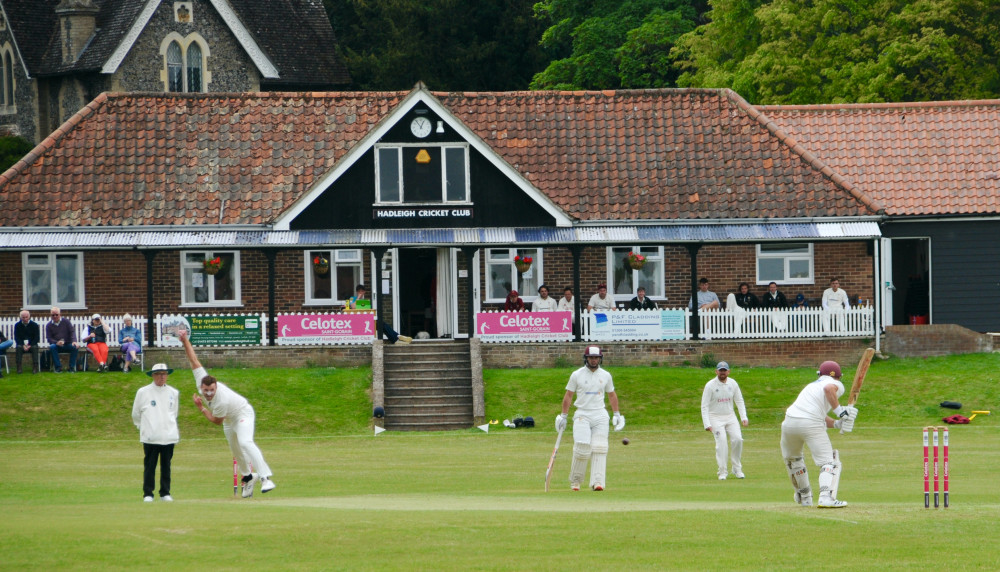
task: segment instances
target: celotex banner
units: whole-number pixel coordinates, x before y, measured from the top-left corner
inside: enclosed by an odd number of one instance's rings
[[[203,315],[197,316],[183,315],[165,316],[161,322],[163,346],[180,346],[177,331],[184,328],[188,331],[192,345],[208,346],[261,345],[263,331],[260,315]]]
[[[476,314],[476,331],[479,338],[485,342],[548,341],[567,341],[572,339],[572,313],[568,311],[557,311],[555,312],[488,312]]]
[[[352,344],[369,344],[374,341],[375,313],[353,313],[351,314],[325,314],[279,315],[277,326],[277,344],[282,345]]]

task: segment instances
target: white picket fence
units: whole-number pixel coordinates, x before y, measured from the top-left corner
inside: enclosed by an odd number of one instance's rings
[[[705,339],[817,338],[822,337],[852,337],[875,336],[874,308],[870,306],[858,306],[846,310],[830,311],[821,308],[791,309],[758,309],[746,310],[739,308],[732,310],[712,309],[699,311],[700,338]]]
[[[119,347],[118,337],[119,331],[124,325],[123,315],[114,316],[108,315],[102,315],[102,321],[109,331],[106,344],[110,347]],[[77,342],[82,344],[81,340],[87,335],[87,327],[91,322],[91,315],[83,316],[65,316],[61,319],[69,320],[74,329]],[[19,317],[2,317],[0,321],[0,329],[8,339],[13,339],[13,332],[15,324],[20,321]],[[50,319],[38,320],[33,315],[32,319],[39,324],[40,334],[40,342],[39,347],[44,348],[48,347],[45,330]],[[138,328],[145,335],[145,330],[147,323],[145,316],[133,316],[133,326]],[[145,336],[140,344],[145,347]]]

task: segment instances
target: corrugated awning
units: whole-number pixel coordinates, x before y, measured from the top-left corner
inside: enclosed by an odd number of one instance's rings
[[[877,222],[831,222],[820,223],[685,224],[638,226],[591,226],[571,228],[501,228],[277,231],[265,230],[98,230],[0,231],[0,249],[149,249],[203,247],[315,247],[319,246],[354,247],[388,246],[539,245],[583,244],[587,245],[689,243],[805,240],[816,241],[872,238],[882,236]]]

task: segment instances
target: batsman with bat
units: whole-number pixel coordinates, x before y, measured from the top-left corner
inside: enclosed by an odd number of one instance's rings
[[[820,468],[819,482],[820,494],[817,506],[821,508],[843,508],[848,503],[837,499],[841,467],[838,453],[832,446],[826,429],[835,428],[847,433],[852,431],[858,410],[852,405],[841,406],[838,399],[846,391],[840,379],[842,374],[840,366],[835,361],[825,361],[820,366],[818,379],[805,387],[787,410],[781,426],[781,450],[794,490],[794,501],[803,506],[812,506],[812,492],[804,459],[804,445],[808,445],[814,461]],[[828,416],[831,408],[836,416],[836,420]],[[856,379],[854,384],[860,389],[860,380]]]
[[[571,404],[577,407],[573,420],[573,455],[570,473],[570,483],[572,491],[579,491],[589,463],[591,467],[590,488],[595,491],[603,491],[606,485],[606,464],[609,445],[609,417],[604,401],[605,393],[614,413],[613,420],[614,430],[619,431],[625,427],[625,419],[619,411],[619,402],[610,373],[602,369],[603,354],[598,346],[587,346],[584,353],[584,366],[571,374],[562,403],[562,413],[556,417],[555,428],[559,433],[566,428],[568,412]]]

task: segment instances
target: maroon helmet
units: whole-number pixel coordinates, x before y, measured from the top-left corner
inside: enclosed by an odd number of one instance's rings
[[[836,378],[840,378],[842,374],[839,364],[833,361],[825,361],[820,366],[818,374],[822,376],[828,376]]]

